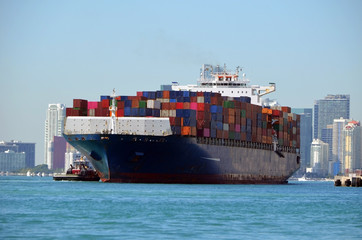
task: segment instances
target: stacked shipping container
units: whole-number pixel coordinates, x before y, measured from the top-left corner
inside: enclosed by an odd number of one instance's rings
[[[185,136],[237,140],[260,143],[272,144],[272,135],[278,136],[279,145],[293,147],[300,147],[300,116],[291,113],[289,107],[277,107],[273,109],[263,108],[261,106],[250,104],[250,97],[244,97],[233,98],[229,97],[222,97],[219,93],[203,92],[179,91],[148,91],[144,92],[137,92],[137,96],[120,96],[116,97],[117,117],[168,117],[169,119],[173,134]],[[110,116],[109,106],[112,106],[112,99],[108,96],[101,96],[100,102],[89,102],[85,100],[78,99],[74,99],[73,104],[73,108],[67,108],[67,116]]]

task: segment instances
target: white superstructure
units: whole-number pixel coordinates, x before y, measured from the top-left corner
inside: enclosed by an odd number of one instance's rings
[[[197,85],[178,85],[178,83],[173,83],[172,90],[184,90],[204,92],[212,92],[219,93],[223,96],[234,97],[241,97],[243,96],[251,98],[251,104],[262,105],[262,102],[260,97],[269,93],[274,92],[276,88],[275,83],[270,83],[270,86],[248,85],[249,81],[244,73],[242,79],[239,78],[239,67],[236,68],[235,72],[227,71],[225,64],[223,68],[219,66],[213,66],[209,64],[203,64],[201,70],[200,74],[200,78]]]
[[[69,135],[74,134],[111,134],[134,135],[161,136],[166,136],[172,134],[169,118],[151,117],[84,117],[67,117],[64,125],[65,125],[64,133]]]

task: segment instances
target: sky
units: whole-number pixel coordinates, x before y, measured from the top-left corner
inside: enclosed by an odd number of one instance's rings
[[[206,63],[224,65],[231,69],[240,66],[252,84],[266,85],[270,82],[276,83],[276,92],[267,96],[283,105],[295,108],[312,108],[315,100],[322,99],[328,94],[351,94],[351,118],[362,121],[362,0],[312,0],[296,1],[292,0],[216,1],[166,1],[152,0],[114,1],[106,0],[102,1],[0,0],[0,141],[17,140],[36,143],[36,165],[44,162],[44,130],[47,106],[52,103],[62,103],[71,108],[73,99],[85,99],[98,102],[100,95],[110,95],[115,87],[117,95],[136,95],[136,91],[158,91],[161,84],[170,84],[173,80],[183,84],[196,84],[201,65]]]

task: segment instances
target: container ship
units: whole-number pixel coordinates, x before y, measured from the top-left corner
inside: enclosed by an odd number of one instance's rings
[[[179,85],[176,81],[169,85],[162,85],[161,90],[137,92],[136,96],[116,96],[114,89],[112,96],[100,96],[100,101],[89,101],[82,99],[73,99],[73,108],[66,108],[66,117],[64,123],[64,138],[89,159],[103,182],[142,183],[226,184],[286,184],[287,180],[300,166],[300,116],[292,113],[290,107],[265,106],[262,96],[275,91],[276,86],[273,82],[268,86],[250,85],[244,74],[240,77],[241,68],[231,72],[224,67],[203,64],[197,85]]]

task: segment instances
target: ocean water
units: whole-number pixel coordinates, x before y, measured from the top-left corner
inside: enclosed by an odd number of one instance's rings
[[[333,182],[292,182],[287,185],[196,185],[174,184],[127,184],[92,182],[56,182],[50,177],[1,176],[0,181],[0,239],[145,239],[362,239],[362,188],[333,187]]]

